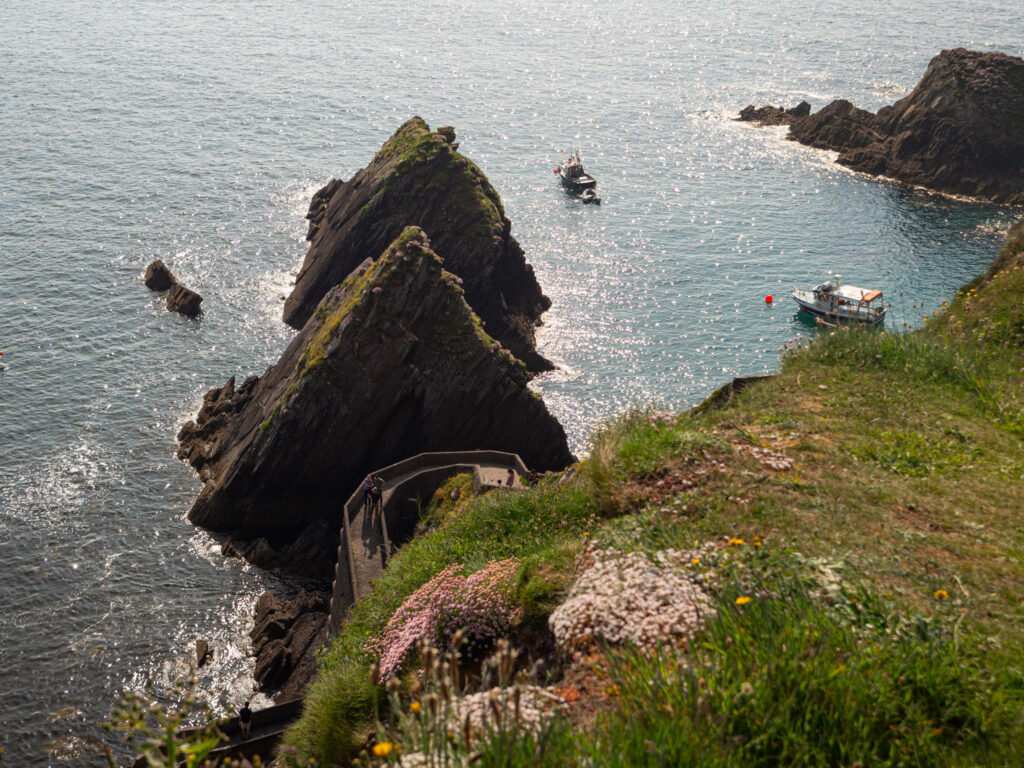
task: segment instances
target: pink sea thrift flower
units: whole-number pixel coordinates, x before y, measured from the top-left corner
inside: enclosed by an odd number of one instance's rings
[[[511,589],[520,563],[516,557],[492,562],[469,577],[461,575],[463,565],[457,564],[447,567],[410,595],[392,616],[380,636],[371,640],[370,647],[379,656],[382,678],[388,678],[401,668],[403,660],[421,637],[440,647],[447,649],[456,630],[463,629],[468,637],[468,649],[489,647],[493,641],[509,632],[518,610],[511,598]]]

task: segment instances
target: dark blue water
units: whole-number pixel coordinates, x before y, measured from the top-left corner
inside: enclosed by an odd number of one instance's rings
[[[544,0],[364,4],[87,2],[68,4],[5,0],[0,9],[0,343],[8,369],[0,378],[0,738],[11,766],[98,765],[102,721],[116,692],[189,674],[195,639],[211,640],[217,656],[201,683],[217,707],[237,706],[253,687],[246,637],[255,596],[264,589],[293,587],[238,561],[221,559],[214,542],[184,519],[199,485],[175,456],[174,432],[196,412],[203,392],[230,377],[263,372],[294,333],[280,323],[281,304],[304,254],[305,211],[310,194],[331,176],[349,177],[411,115],[457,127],[463,151],[483,168],[502,196],[514,229],[553,304],[540,335],[541,351],[562,367],[535,384],[581,451],[593,426],[636,401],[686,408],[732,375],[773,370],[785,340],[811,331],[795,319],[788,292],[840,272],[848,283],[882,288],[893,303],[889,328],[913,325],[987,265],[1016,211],[943,198],[847,172],[827,154],[782,141],[780,131],[756,129],[730,120],[745,104],[823,104],[840,96],[873,110],[906,94],[938,50],[958,46],[1023,54],[1024,6],[1017,0],[952,5],[936,0],[846,4],[795,2],[658,3],[648,0],[571,5]],[[206,300],[199,322],[172,316],[141,283],[142,271],[157,256]],[[574,146],[599,181],[604,205],[586,208],[563,194],[550,169]]]

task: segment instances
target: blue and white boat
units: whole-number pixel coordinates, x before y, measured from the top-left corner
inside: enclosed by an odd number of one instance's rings
[[[842,284],[840,275],[835,275],[834,280],[821,284],[810,290],[793,289],[792,296],[800,308],[800,312],[808,314],[826,323],[855,322],[867,325],[876,326],[883,323],[886,311],[881,290],[861,288]]]

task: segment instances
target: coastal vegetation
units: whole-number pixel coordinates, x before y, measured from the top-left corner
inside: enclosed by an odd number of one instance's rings
[[[1012,765],[1021,734],[1024,538],[1016,516],[1024,501],[1024,357],[1020,341],[1024,328],[1024,223],[1012,230],[994,266],[913,333],[895,334],[851,328],[829,331],[782,349],[779,375],[733,394],[725,405],[678,413],[635,409],[594,435],[588,461],[522,492],[469,496],[464,477],[443,488],[423,514],[423,531],[395,554],[374,592],[354,605],[342,635],[325,654],[303,716],[286,738],[295,754],[323,765],[522,765]],[[438,651],[405,643],[402,663],[386,684],[380,674],[380,652],[395,613],[409,617],[430,589],[454,574],[467,581],[501,563],[515,566],[514,578],[494,580],[497,604],[512,628],[496,655],[471,637],[453,653],[450,632],[433,635]],[[660,579],[686,584],[651,608]],[[590,569],[604,567],[603,587],[580,588]],[[659,614],[688,617],[685,633],[678,619],[659,627]],[[571,621],[561,622],[567,604],[582,596]],[[445,597],[450,614],[468,590]],[[517,653],[511,675],[499,671]]]

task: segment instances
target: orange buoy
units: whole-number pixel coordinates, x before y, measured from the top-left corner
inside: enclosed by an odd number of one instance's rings
[[[770,305],[773,301],[773,296],[768,294],[765,298],[765,303]]]

